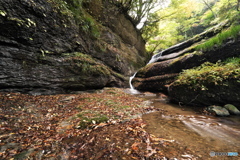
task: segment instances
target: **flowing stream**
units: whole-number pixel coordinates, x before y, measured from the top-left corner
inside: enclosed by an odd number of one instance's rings
[[[136,73],[130,78],[129,82],[130,88],[127,92],[134,95],[143,97],[152,102],[152,104],[155,108],[165,111],[163,112],[153,112],[143,115],[143,120],[147,123],[146,130],[151,134],[155,135],[155,136],[174,140],[187,150],[193,151],[195,156],[197,156],[197,159],[205,159],[203,160],[212,159],[220,160],[223,159],[240,159],[240,116],[236,116],[232,115],[228,117],[217,117],[205,115],[200,111],[200,108],[178,106],[178,105],[168,103],[165,97],[160,94],[148,93],[142,93],[138,91],[132,86],[131,81],[135,77]],[[163,51],[152,57],[148,64],[156,62],[160,57],[161,59]],[[239,156],[228,156],[224,155],[220,156],[216,154],[229,154],[229,152]]]
[[[179,106],[174,104],[167,103],[166,97],[159,96],[159,94],[149,93],[144,93],[136,95],[145,98],[151,102],[154,107],[159,109],[164,112],[153,112],[143,115],[143,120],[148,124],[145,128],[148,132],[158,137],[174,140],[181,146],[187,150],[193,151],[195,156],[199,159],[240,159],[240,116],[218,117],[203,115],[199,108]],[[237,152],[239,156],[210,156],[210,152],[214,152],[214,154],[230,152]]]

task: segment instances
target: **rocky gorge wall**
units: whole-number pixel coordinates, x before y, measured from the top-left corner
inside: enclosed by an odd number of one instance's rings
[[[221,31],[230,26],[230,25],[227,21],[202,33],[197,35],[191,39],[171,47],[167,49],[155,56],[156,60],[142,68],[138,71],[135,77],[132,81],[133,86],[138,90],[144,91],[163,92],[169,95],[170,99],[174,102],[183,104],[199,106],[218,105],[233,104],[240,108],[240,103],[239,99],[240,95],[238,91],[240,86],[239,77],[238,78],[240,63],[236,64],[236,69],[228,72],[227,75],[234,75],[230,78],[224,78],[220,82],[216,77],[222,78],[220,74],[220,70],[209,74],[209,79],[215,76],[215,81],[198,83],[197,75],[193,75],[197,78],[193,80],[194,84],[183,83],[177,77],[185,70],[190,69],[201,65],[206,62],[216,63],[216,62],[225,60],[232,57],[239,57],[240,49],[239,44],[240,40],[239,35],[239,31],[235,37],[229,37],[219,46],[216,45],[210,50],[205,51],[196,49],[195,46],[217,35]],[[198,75],[200,79],[205,77]]]
[[[146,58],[145,43],[140,34],[130,20],[121,9],[114,4],[107,0],[94,0],[83,3],[80,7],[75,4],[71,4],[71,1],[53,0],[0,0],[0,66],[1,70],[0,75],[0,91],[14,91],[25,92],[35,94],[44,94],[63,93],[75,90],[81,90],[102,88],[106,86],[110,86],[123,87],[127,85],[128,77],[136,70],[145,64]]]

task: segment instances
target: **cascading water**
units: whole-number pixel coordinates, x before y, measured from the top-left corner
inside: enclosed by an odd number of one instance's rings
[[[133,94],[139,94],[140,92],[138,90],[134,89],[134,88],[131,82],[132,82],[132,80],[135,76],[137,73],[136,71],[133,76],[131,76],[129,80],[130,92]]]
[[[135,76],[137,72],[135,72],[133,76],[130,77],[129,81],[130,89],[134,89],[133,85],[131,83],[132,80]]]
[[[139,91],[135,89],[134,88],[131,82],[132,82],[132,80],[135,76],[137,73],[136,71],[133,76],[131,76],[129,80],[130,92],[134,94],[139,94]],[[153,63],[157,61],[162,55],[163,51],[159,52],[161,53],[155,54],[154,57],[153,55],[151,59],[147,64]]]
[[[148,63],[148,64],[153,63],[157,61],[158,61],[158,60],[162,55],[163,51],[160,52],[160,53],[153,55],[149,62]]]

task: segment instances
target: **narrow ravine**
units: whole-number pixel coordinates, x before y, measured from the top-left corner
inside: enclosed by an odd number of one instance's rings
[[[106,88],[93,92],[88,92],[72,94],[50,95],[42,95],[36,96],[17,93],[0,93],[1,106],[0,107],[0,159],[55,159],[59,160],[76,159],[95,159],[99,160],[112,159],[124,159],[128,160],[137,159],[141,160],[145,159],[154,160],[178,160],[187,159],[191,160],[222,159],[239,159],[239,157],[210,157],[210,152],[239,152],[239,117],[231,117],[219,118],[203,115],[190,108],[182,107],[167,103],[167,96],[160,93],[156,94],[148,92],[132,95],[124,93],[123,89],[115,88]],[[132,91],[128,88],[128,92]]]
[[[239,159],[239,156],[210,156],[210,152],[220,153],[227,152],[236,152],[240,153],[240,117],[238,116],[222,117],[218,117],[203,115],[199,108],[195,108],[180,106],[173,104],[168,103],[165,97],[154,94],[148,93],[147,94],[137,95],[147,99],[151,101],[153,106],[158,109],[163,110],[163,112],[154,112],[143,115],[143,120],[148,124],[145,128],[147,132],[156,136],[156,137],[160,137],[173,140],[183,148],[187,151],[187,150],[191,150],[194,155],[187,155],[182,158],[186,158],[195,159],[193,158],[202,159]]]

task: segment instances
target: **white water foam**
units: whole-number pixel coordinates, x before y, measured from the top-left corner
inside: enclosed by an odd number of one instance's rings
[[[134,88],[131,82],[132,82],[132,80],[135,76],[137,73],[136,71],[133,76],[131,76],[129,80],[130,92],[133,94],[139,94],[140,92],[138,90],[134,89]]]
[[[131,83],[133,78],[134,78],[137,73],[136,71],[133,76],[131,76],[129,80],[130,92],[133,94],[139,94],[140,92],[133,87],[132,83]],[[155,54],[154,57],[153,55],[151,59],[147,64],[153,63],[157,61],[162,55],[163,51],[159,52],[161,53]]]
[[[160,53],[153,55],[149,62],[146,64],[150,64],[156,62],[162,55],[163,51],[160,52]]]

